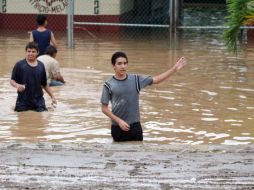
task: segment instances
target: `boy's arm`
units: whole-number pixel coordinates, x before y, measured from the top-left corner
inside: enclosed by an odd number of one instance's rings
[[[170,77],[185,66],[186,65],[186,61],[184,57],[180,58],[174,66],[165,72],[158,75],[154,77],[153,78],[153,84],[158,84],[163,81],[169,78]]]
[[[103,113],[113,120],[117,123],[118,123],[118,124],[123,131],[129,131],[129,125],[123,120],[112,113],[109,109],[107,104],[102,104],[102,107],[101,108]]]
[[[63,77],[59,72],[54,78],[54,79],[63,83],[65,83],[65,81]]]
[[[51,98],[52,100],[52,105],[57,104],[57,102],[52,92],[50,86],[49,88],[48,83],[45,87],[44,85],[43,88],[48,94]]]
[[[56,49],[57,47],[57,45],[56,40],[54,36],[53,32],[51,32],[51,43]]]
[[[18,92],[23,92],[25,89],[25,85],[19,84],[14,80],[12,80],[11,78],[10,83],[13,87],[17,89]]]
[[[33,42],[34,40],[32,32],[30,32],[29,41],[29,42]]]

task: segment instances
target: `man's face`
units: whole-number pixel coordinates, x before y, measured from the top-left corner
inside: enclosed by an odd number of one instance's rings
[[[122,76],[126,75],[127,71],[128,63],[126,59],[127,58],[120,57],[116,59],[116,62],[114,66],[113,65],[116,74],[120,76]]]
[[[26,56],[27,60],[32,61],[34,61],[36,58],[38,54],[37,50],[36,49],[32,49],[28,48],[26,51]]]

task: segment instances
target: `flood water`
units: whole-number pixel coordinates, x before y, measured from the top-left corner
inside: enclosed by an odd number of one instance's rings
[[[19,113],[13,111],[17,95],[15,90],[9,83],[12,68],[17,61],[25,57],[25,45],[28,39],[28,34],[24,31],[18,32],[0,31],[0,55],[1,59],[0,80],[0,141],[11,142],[19,141],[32,142],[57,142],[66,143],[70,142],[105,143],[112,143],[110,132],[110,120],[101,112],[100,98],[103,82],[114,74],[110,61],[112,53],[119,50],[125,51],[129,57],[129,72],[153,76],[162,72],[169,68],[182,56],[186,57],[188,64],[185,68],[168,80],[158,85],[153,85],[143,89],[140,95],[141,120],[144,133],[144,143],[169,144],[177,143],[186,144],[225,144],[229,145],[254,143],[254,51],[253,40],[242,47],[242,51],[236,56],[227,51],[223,42],[220,38],[221,31],[214,32],[200,31],[184,31],[180,38],[173,43],[173,49],[167,33],[156,34],[152,33],[137,35],[125,35],[88,33],[84,31],[75,33],[75,46],[73,50],[67,48],[67,38],[65,33],[55,32],[59,47],[57,58],[61,65],[61,72],[67,82],[65,86],[52,88],[58,101],[56,109],[51,109],[47,112],[39,113],[30,111]],[[50,97],[45,93],[46,104],[50,107]]]

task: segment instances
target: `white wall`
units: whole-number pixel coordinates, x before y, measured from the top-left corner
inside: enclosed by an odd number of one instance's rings
[[[36,14],[40,13],[49,14],[67,14],[67,6],[68,0],[56,0],[48,1],[49,3],[52,2],[50,5],[47,5],[45,0],[7,0],[5,1],[0,1],[1,11],[2,12],[3,3],[6,2],[6,13],[11,14]],[[74,13],[80,15],[119,15],[133,9],[133,4],[134,0],[74,0]]]

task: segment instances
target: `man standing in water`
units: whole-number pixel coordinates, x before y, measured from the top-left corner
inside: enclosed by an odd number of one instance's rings
[[[15,111],[19,111],[18,112],[31,110],[39,112],[47,111],[44,98],[43,96],[43,92],[42,88],[48,93],[52,100],[52,105],[56,104],[56,100],[50,88],[47,83],[45,68],[42,62],[38,61],[36,57],[37,57],[39,49],[37,44],[33,42],[29,42],[26,46],[25,51],[26,49],[26,58],[16,63],[12,71],[12,75],[11,77],[10,84],[17,89],[18,96],[16,102]]]
[[[44,55],[45,53],[46,48],[50,45],[50,44],[54,46],[54,47],[58,46],[56,45],[56,41],[54,35],[52,31],[46,28],[47,24],[47,19],[46,15],[40,14],[38,14],[36,22],[37,20],[38,27],[37,29],[32,31],[30,34],[30,42],[34,42],[38,44],[39,48],[39,55],[37,56]]]
[[[60,72],[59,62],[56,59],[57,50],[54,46],[50,45],[46,48],[45,55],[38,56],[37,59],[42,62],[43,62],[46,71],[47,79],[49,86],[60,86],[64,84],[65,82],[64,78],[63,77]]]
[[[128,60],[127,55],[123,52],[117,52],[112,55],[111,60],[112,65],[116,75],[113,76],[107,81],[104,84],[101,97],[102,111],[107,116],[112,120],[111,129],[111,134],[115,142],[116,141],[143,141],[143,133],[142,128],[140,123],[139,100],[139,91],[149,85],[158,84],[163,81],[170,77],[185,66],[186,62],[184,58],[179,59],[175,65],[170,69],[165,72],[153,77],[148,76],[148,77],[137,75],[131,74],[127,74]],[[111,100],[112,107],[112,112],[109,108],[108,105]]]

